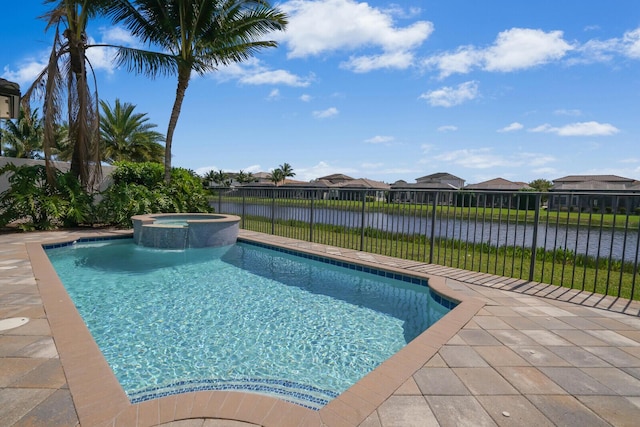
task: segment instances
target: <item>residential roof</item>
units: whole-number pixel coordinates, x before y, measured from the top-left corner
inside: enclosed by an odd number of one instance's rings
[[[355,179],[351,177],[344,174],[333,174],[318,178],[320,180],[333,180],[338,179],[347,180],[351,180]]]
[[[258,179],[269,179],[271,176],[271,174],[266,172],[256,172],[258,173],[254,173],[253,176],[254,177]]]
[[[615,175],[570,175],[564,177],[553,180],[554,183],[559,182],[586,182],[590,181],[605,182],[633,182],[635,179],[622,177]]]
[[[554,184],[551,190],[554,191],[617,191],[630,190],[634,189],[633,186],[629,185],[625,182],[611,182],[597,181],[591,180],[593,181],[571,182],[562,182],[558,184]]]
[[[489,190],[511,191],[528,190],[533,189],[527,184],[523,182],[513,182],[499,177],[490,180],[474,184],[465,185],[464,189]]]
[[[627,191],[629,190],[636,191],[640,188],[636,187],[638,181],[631,178],[622,177],[615,175],[573,175],[555,179],[553,182],[554,184],[550,190],[553,191]]]
[[[443,172],[440,172],[428,175],[427,175],[416,179],[417,182],[426,181],[440,181],[444,179],[452,179],[464,181],[463,179],[449,173]]]
[[[345,188],[360,188],[377,189],[386,190],[391,188],[390,185],[383,182],[362,178],[358,179],[353,179],[349,181],[346,181],[332,185],[332,187]]]
[[[634,181],[634,182],[630,187],[629,185],[628,189],[638,191],[640,191],[640,181]]]
[[[390,186],[393,189],[415,189],[438,190],[458,190],[459,188],[453,185],[448,183],[438,182],[425,182],[411,183],[407,183],[403,181],[399,181]]]

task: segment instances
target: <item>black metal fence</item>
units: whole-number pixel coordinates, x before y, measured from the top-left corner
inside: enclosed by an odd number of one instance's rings
[[[302,240],[520,279],[552,284],[631,299],[640,299],[638,262],[640,249],[640,194],[499,192],[375,190],[304,187],[242,187],[215,190],[212,204],[217,212],[241,215],[241,228]]]

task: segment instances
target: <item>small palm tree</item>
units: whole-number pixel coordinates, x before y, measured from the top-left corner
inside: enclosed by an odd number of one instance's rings
[[[52,157],[56,159],[56,160],[70,162],[73,155],[74,148],[72,142],[69,137],[69,128],[67,123],[63,121],[63,123],[55,127],[54,147],[52,147],[51,152]]]
[[[157,125],[149,123],[145,113],[134,113],[135,105],[128,103],[123,104],[117,98],[113,109],[108,102],[100,101],[102,112],[100,123],[100,127],[102,147],[102,156],[104,161],[111,164],[117,161],[144,162],[155,162],[162,163],[164,154],[164,147],[159,143],[165,140],[161,133],[152,130]]]
[[[34,109],[29,115],[21,107],[17,121],[7,120],[5,124],[5,129],[0,130],[1,141],[4,147],[3,151],[5,156],[9,157],[22,158],[41,159],[42,145],[44,129],[42,119],[38,117],[38,109]]]
[[[283,183],[288,177],[293,177],[296,175],[293,171],[293,169],[290,164],[286,163],[283,163],[285,164],[279,166],[280,171],[281,170],[283,178],[282,179]]]
[[[171,178],[171,154],[173,137],[186,91],[193,71],[201,75],[217,70],[221,66],[246,60],[262,49],[277,46],[277,42],[261,39],[268,33],[285,29],[287,22],[285,14],[278,9],[272,7],[267,0],[112,0],[106,10],[116,23],[121,22],[137,37],[145,43],[159,47],[163,52],[142,51],[123,47],[119,49],[119,62],[128,66],[130,70],[143,73],[152,77],[163,74],[177,74],[177,90],[166,134],[165,153],[165,181],[169,182]]]
[[[270,181],[272,181],[276,186],[280,183],[284,181],[285,178],[282,170],[283,169],[277,168],[271,172],[270,177]]]
[[[238,183],[243,184],[247,182],[247,174],[242,170],[241,169],[237,175],[236,175],[235,179]]]
[[[222,170],[217,171],[211,170],[205,174],[204,179],[210,183],[212,182],[220,186],[224,186],[228,187],[231,183],[228,174]]]
[[[257,180],[259,179],[255,178],[252,172],[249,172],[246,174],[245,183],[251,183],[259,181]]]

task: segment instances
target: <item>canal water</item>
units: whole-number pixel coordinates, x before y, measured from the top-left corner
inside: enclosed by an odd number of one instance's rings
[[[412,216],[372,212],[359,212],[334,209],[293,207],[252,204],[245,204],[244,211],[241,203],[224,203],[214,205],[217,212],[229,214],[258,216],[278,220],[292,220],[343,226],[351,228],[368,227],[377,230],[399,233],[424,235],[431,238],[433,232],[436,237],[461,240],[472,243],[485,243],[496,246],[532,247],[534,236],[538,239],[536,246],[548,250],[559,249],[570,250],[578,254],[587,254],[594,257],[615,259],[627,262],[637,262],[640,250],[639,230],[602,229],[598,227],[574,226],[553,222],[537,224],[537,236],[535,224],[509,223],[502,221],[483,221],[482,218],[456,219],[436,218],[432,230],[431,217]]]

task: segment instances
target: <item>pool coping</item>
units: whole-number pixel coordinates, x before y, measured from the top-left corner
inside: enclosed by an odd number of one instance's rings
[[[350,259],[315,250],[312,244],[305,248],[287,246],[287,240],[280,242],[262,239],[256,233],[238,237],[239,242],[245,241],[360,265],[379,270],[427,279],[431,289],[445,297],[460,302],[457,306],[435,324],[351,387],[318,411],[313,410],[269,396],[235,391],[198,391],[164,397],[131,404],[79,314],[49,261],[43,246],[69,242],[69,238],[46,243],[36,242],[26,243],[26,247],[67,382],[81,425],[94,426],[152,426],[180,420],[199,418],[213,418],[235,420],[267,426],[306,425],[359,425],[417,371],[486,304],[482,300],[464,295],[449,288],[443,277],[367,261]]]

